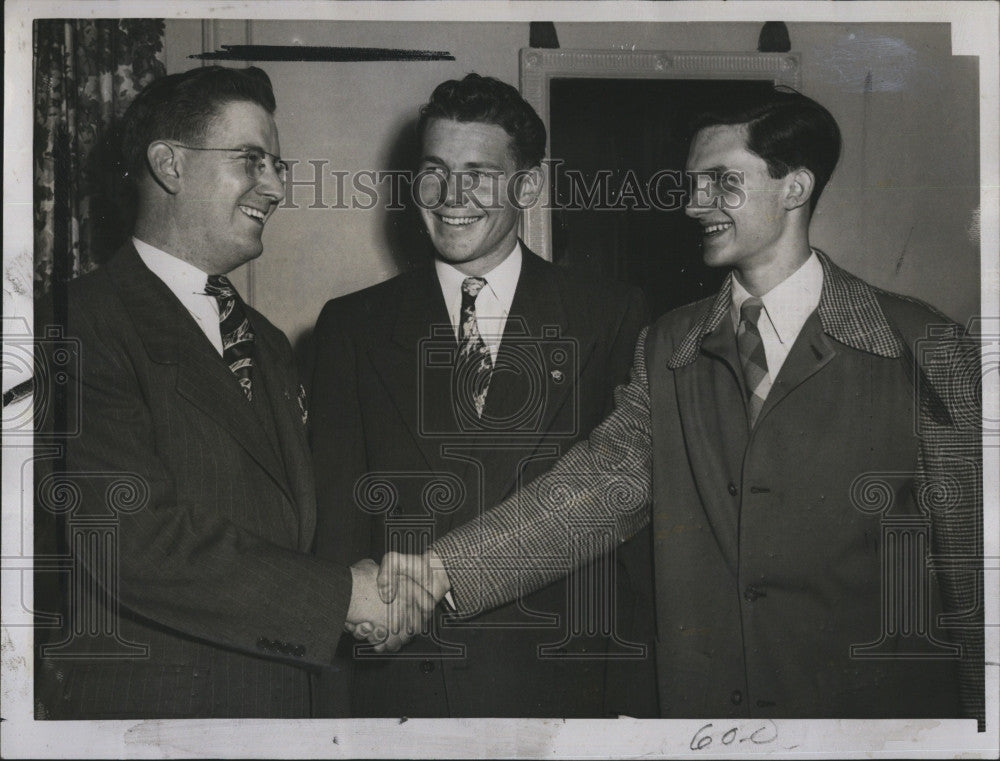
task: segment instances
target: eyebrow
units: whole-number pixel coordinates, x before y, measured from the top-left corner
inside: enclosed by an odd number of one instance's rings
[[[504,167],[488,162],[470,162],[464,165],[464,168],[469,169],[488,169],[500,172],[504,172]]]
[[[250,143],[243,143],[236,149],[240,151],[257,151],[273,157],[276,161],[282,159],[279,155],[271,153],[259,145]]]
[[[500,172],[505,171],[503,167],[499,165],[487,162],[468,162],[460,169],[465,170],[488,169]],[[421,159],[425,163],[432,163],[447,167],[447,163],[439,157],[432,155],[426,155]]]

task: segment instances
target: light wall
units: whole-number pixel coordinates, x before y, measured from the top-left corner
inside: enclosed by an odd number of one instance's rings
[[[977,60],[952,56],[947,24],[799,24],[788,24],[793,50],[802,56],[802,90],[829,108],[840,124],[845,139],[841,162],[817,210],[811,240],[841,265],[881,287],[925,299],[963,323],[979,311],[978,178],[979,157]],[[528,23],[301,22],[291,21],[215,22],[167,20],[165,46],[169,73],[199,65],[186,56],[226,44],[348,46],[450,51],[455,61],[340,63],[260,63],[274,83],[283,156],[326,161],[328,171],[397,168],[407,125],[438,82],[474,71],[518,84],[518,49],[528,45]],[[326,300],[390,278],[404,266],[406,241],[393,234],[392,220],[380,209],[310,209],[312,188],[295,189],[299,209],[282,208],[267,225],[264,256],[235,278],[252,301],[297,343],[307,333]],[[760,24],[559,23],[556,28],[561,48],[635,49],[740,52],[755,51]],[[310,178],[312,168],[302,163],[294,169],[296,179]],[[324,196],[328,204],[336,197],[330,181]]]

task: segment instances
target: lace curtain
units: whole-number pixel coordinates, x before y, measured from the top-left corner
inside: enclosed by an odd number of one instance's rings
[[[164,20],[158,19],[55,20],[36,20],[34,28],[34,296],[58,296],[59,285],[94,268],[122,241],[131,220],[118,194],[120,179],[113,135],[118,120],[140,90],[165,72],[163,53]]]

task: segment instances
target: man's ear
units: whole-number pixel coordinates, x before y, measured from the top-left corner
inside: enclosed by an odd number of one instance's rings
[[[511,182],[508,186],[508,193],[512,196],[510,200],[522,209],[530,208],[537,200],[544,184],[543,170],[539,165],[528,169],[519,169],[512,175]]]
[[[179,155],[171,145],[164,141],[154,141],[147,147],[147,161],[152,175],[159,185],[170,194],[175,194],[179,191],[181,171]]]
[[[785,196],[783,200],[785,209],[790,211],[808,204],[815,186],[815,177],[809,169],[803,167],[789,174],[787,179]]]

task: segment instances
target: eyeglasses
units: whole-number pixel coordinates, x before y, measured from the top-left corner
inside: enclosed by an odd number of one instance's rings
[[[281,158],[256,147],[225,148],[203,147],[190,146],[172,142],[171,144],[185,149],[197,151],[238,153],[245,162],[245,169],[248,177],[256,183],[263,174],[269,160],[273,169],[281,182],[285,182],[289,166]]]

